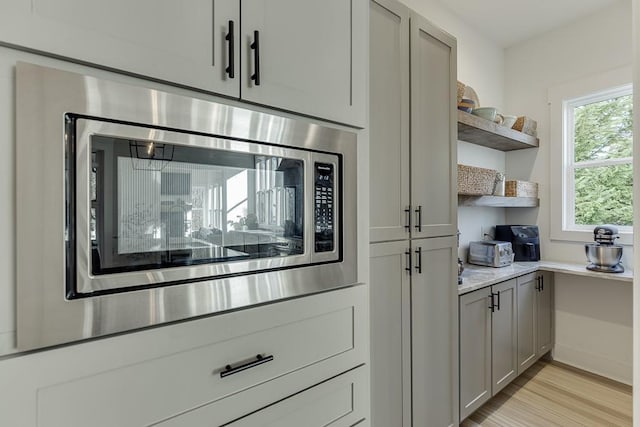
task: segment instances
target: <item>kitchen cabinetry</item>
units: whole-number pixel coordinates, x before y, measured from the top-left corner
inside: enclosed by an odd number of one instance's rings
[[[0,41],[10,44],[184,86],[295,112],[360,126],[365,124],[366,66],[366,1],[331,0],[322,2],[293,0],[197,0],[189,2],[188,7],[171,0],[143,0],[132,3],[125,0],[102,1],[96,0],[10,0],[0,19]]]
[[[396,1],[371,1],[370,50],[370,180],[371,185],[370,206],[370,242],[455,235],[457,229],[457,191],[455,94],[456,90],[456,40]]]
[[[522,373],[537,360],[551,349],[553,340],[552,321],[552,297],[553,275],[548,272],[536,272],[517,278],[518,290],[518,375]]]
[[[302,392],[268,406],[230,423],[225,425],[231,427],[252,427],[258,425],[264,427],[295,427],[306,426],[349,427],[355,425],[364,420],[367,396],[368,392],[366,385],[366,367],[360,367],[314,386]],[[219,413],[229,406],[229,400],[239,400],[232,397],[205,406],[155,425],[162,427],[186,427],[209,426],[219,417]]]
[[[371,377],[372,426],[399,426],[423,425],[444,426],[457,425],[457,343],[454,337],[457,331],[457,312],[451,309],[457,298],[455,262],[457,258],[456,242],[454,237],[412,240],[410,246],[407,241],[379,243],[371,246],[371,282],[370,287],[371,309]]]
[[[370,281],[372,378],[372,426],[442,426],[457,425],[458,406],[457,375],[457,253],[455,236],[457,229],[455,115],[456,73],[456,40],[395,0],[370,0],[370,227],[371,257]]]
[[[362,366],[367,360],[367,290],[363,285],[349,288],[130,334],[31,354],[2,361],[0,365],[0,384],[15,384],[11,397],[6,394],[0,402],[0,425],[43,426],[134,426],[176,422],[182,426],[219,425],[240,419],[261,409],[266,419],[283,418],[292,426],[301,416],[318,422],[305,425],[326,425],[327,419],[321,414],[342,416],[354,424],[368,415],[367,373]],[[253,361],[250,369],[238,368]],[[69,410],[69,401],[74,401],[73,410]]]
[[[517,317],[516,280],[513,279],[460,296],[460,415],[461,421],[477,409],[491,397],[496,394],[517,376]]]
[[[489,286],[459,296],[460,336],[460,420],[464,419],[544,355],[552,349],[554,340],[553,331],[553,273],[545,271],[537,271]]]
[[[541,271],[536,273],[536,305],[537,323],[536,321],[537,331],[536,337],[537,339],[536,350],[538,358],[542,356],[551,350],[555,341],[554,332],[554,326],[553,309],[554,303],[553,299],[554,289],[554,277],[553,273],[546,271]]]

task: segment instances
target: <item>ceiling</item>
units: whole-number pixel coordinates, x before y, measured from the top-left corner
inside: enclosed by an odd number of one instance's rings
[[[505,48],[576,20],[616,3],[630,0],[487,0],[439,0],[442,5],[494,42]]]

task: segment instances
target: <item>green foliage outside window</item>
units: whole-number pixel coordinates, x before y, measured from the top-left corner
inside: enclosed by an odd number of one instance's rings
[[[599,161],[632,157],[632,95],[627,95],[574,108],[575,137],[574,154],[575,168],[575,224],[585,225],[610,224],[625,226],[631,226],[633,217],[632,202],[632,190],[633,180],[631,163],[606,165],[594,165],[587,167],[578,162]]]

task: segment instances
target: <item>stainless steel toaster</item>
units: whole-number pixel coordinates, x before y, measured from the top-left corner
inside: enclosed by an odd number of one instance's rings
[[[469,249],[468,263],[472,264],[495,267],[504,267],[512,264],[514,259],[514,253],[510,242],[491,240],[486,240],[484,241],[478,241],[470,242]]]

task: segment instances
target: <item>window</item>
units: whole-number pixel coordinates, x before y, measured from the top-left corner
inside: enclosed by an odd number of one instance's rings
[[[632,154],[633,148],[632,125],[632,91],[630,85],[569,100],[564,102],[565,139],[565,212],[564,216],[565,228],[572,230],[592,230],[596,224],[615,224],[622,231],[631,231],[633,217],[632,194]]]
[[[632,76],[631,67],[624,67],[573,81],[549,89],[550,120],[549,139],[550,161],[550,236],[552,240],[593,242],[593,226],[601,224],[615,224],[621,233],[619,243],[631,245],[633,228],[633,186],[632,87]]]

